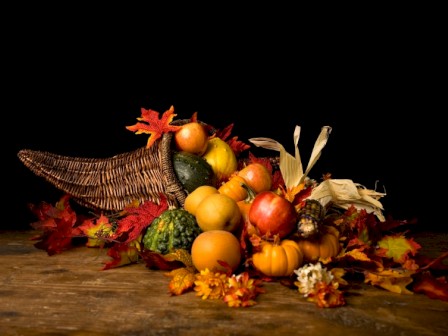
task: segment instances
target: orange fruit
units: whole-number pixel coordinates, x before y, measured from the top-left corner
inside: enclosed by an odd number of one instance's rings
[[[212,194],[217,194],[219,193],[218,189],[212,186],[207,185],[203,185],[198,187],[190,193],[187,196],[184,203],[184,209],[186,210],[193,215],[196,216],[196,211],[198,206],[202,201],[204,198]]]
[[[183,151],[200,156],[204,154],[207,149],[208,143],[208,135],[206,130],[200,123],[196,122],[190,122],[181,126],[181,128],[175,132],[173,137],[174,143],[176,147],[179,151]]]
[[[199,204],[196,209],[196,214],[195,214],[197,222],[202,231],[217,230],[223,230],[233,232],[238,229],[241,221],[241,213],[236,201],[230,197],[220,193],[207,195]]]
[[[210,230],[199,234],[192,243],[191,254],[193,264],[198,271],[204,270],[207,268],[211,271],[226,271],[225,267],[221,265],[218,261],[226,263],[232,270],[232,272],[236,270],[240,264],[242,255],[239,240],[231,232],[223,230]]]

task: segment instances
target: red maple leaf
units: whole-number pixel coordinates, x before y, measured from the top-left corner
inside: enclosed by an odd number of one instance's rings
[[[224,141],[227,141],[227,139],[231,134],[234,124],[230,124],[223,129],[221,130],[217,129],[215,135],[220,138]]]
[[[250,145],[247,144],[239,140],[238,141],[238,136],[235,136],[230,139],[226,141],[235,154],[237,156],[238,156],[244,151],[250,148]]]
[[[150,225],[152,221],[168,208],[167,200],[165,195],[161,194],[160,197],[160,203],[158,204],[148,200],[139,206],[137,207],[129,207],[125,208],[126,216],[118,221],[118,225],[113,238],[122,242],[127,243],[137,239],[144,229]]]
[[[154,110],[141,108],[141,117],[136,119],[147,123],[141,123],[139,122],[134,125],[125,127],[131,131],[136,132],[136,134],[143,134],[141,133],[149,134],[149,136],[146,148],[150,148],[155,141],[161,137],[163,133],[172,132],[179,130],[182,126],[175,126],[170,124],[175,116],[174,111],[174,107],[171,105],[170,109],[166,110],[163,114],[159,120],[159,112]]]
[[[236,156],[238,156],[245,150],[249,149],[250,145],[247,144],[239,140],[238,141],[238,136],[235,136],[229,139],[228,138],[230,137],[234,124],[232,123],[226,127],[222,130],[216,130],[215,136],[226,142],[231,148],[232,149]]]
[[[256,156],[251,152],[249,152],[248,155],[248,160],[246,163],[246,165],[252,163],[257,163],[261,164],[266,167],[266,168],[272,175],[273,171],[273,167],[271,161],[272,160],[268,157],[262,157],[260,158]]]
[[[39,249],[45,250],[50,256],[72,248],[72,238],[78,235],[79,230],[75,228],[77,221],[77,215],[72,209],[69,203],[70,196],[66,194],[62,196],[60,200],[53,206],[45,202],[42,202],[38,205],[30,204],[29,208],[40,220],[31,224],[34,229],[43,231],[40,235],[32,238],[32,240],[37,240],[34,246]]]

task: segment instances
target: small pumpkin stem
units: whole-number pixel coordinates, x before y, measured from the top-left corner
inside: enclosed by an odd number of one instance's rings
[[[280,245],[280,240],[281,242],[280,236],[277,234],[273,236],[273,240],[274,238],[273,243],[275,245]]]
[[[254,199],[256,195],[255,191],[246,184],[244,183],[240,183],[241,187],[243,187],[247,192],[247,196],[244,201],[248,203],[252,202]]]

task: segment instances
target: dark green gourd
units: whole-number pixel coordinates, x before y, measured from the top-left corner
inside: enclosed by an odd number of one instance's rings
[[[215,180],[213,169],[207,161],[201,157],[197,155],[186,152],[174,152],[172,160],[173,162],[173,169],[180,182],[188,193],[190,193],[198,187],[204,185],[214,186]]]
[[[202,231],[198,225],[194,216],[182,208],[165,210],[161,215],[153,220],[143,237],[143,244],[146,249],[163,254],[165,254],[175,249],[185,249],[190,250],[194,240]]]

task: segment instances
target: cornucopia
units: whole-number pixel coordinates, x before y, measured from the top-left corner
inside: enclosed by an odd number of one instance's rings
[[[332,130],[330,126],[323,126],[315,143],[308,165],[303,168],[298,147],[301,128],[297,125],[293,134],[295,152],[292,156],[275,140],[264,137],[248,139],[253,145],[276,153],[272,156],[241,155],[251,147],[235,136],[230,137],[233,124],[221,130],[198,120],[195,112],[190,119],[175,119],[173,106],[161,115],[157,111],[142,109],[140,122],[126,128],[138,134],[149,134],[147,146],[106,158],[87,158],[69,157],[48,152],[25,149],[19,151],[18,157],[30,170],[62,191],[64,195],[54,206],[44,203],[30,207],[39,219],[31,226],[41,232],[35,245],[51,255],[70,249],[76,238],[84,238],[87,247],[107,247],[111,259],[102,270],[142,262],[150,269],[170,270],[167,275],[172,278],[168,286],[170,293],[177,296],[193,289],[201,299],[221,299],[232,307],[247,307],[255,304],[257,295],[264,292],[262,285],[264,281],[279,280],[319,307],[334,307],[345,305],[344,290],[350,278],[362,274],[364,282],[401,294],[419,292],[443,300],[448,300],[448,287],[421,267],[415,257],[420,245],[398,230],[406,221],[386,219],[380,199],[385,193],[369,189],[348,179],[333,179],[329,173],[319,182],[309,176],[311,169],[319,158]],[[176,139],[178,132],[193,123],[201,125],[206,137],[206,151],[187,152]],[[94,211],[89,218],[78,216],[70,205],[70,199]],[[446,254],[439,257],[434,264],[446,258]],[[191,145],[195,139],[183,139]]]

